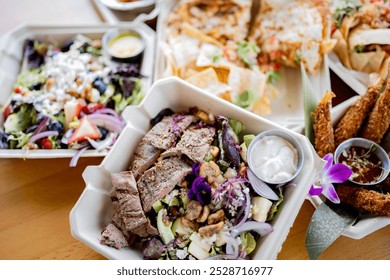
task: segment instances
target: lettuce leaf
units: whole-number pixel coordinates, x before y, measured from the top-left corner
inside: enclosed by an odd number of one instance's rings
[[[255,239],[251,233],[250,232],[246,232],[241,235],[242,244],[244,247],[247,255],[249,255],[256,247],[256,243]]]

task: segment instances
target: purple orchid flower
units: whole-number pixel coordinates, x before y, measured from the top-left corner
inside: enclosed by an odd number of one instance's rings
[[[204,177],[198,176],[193,182],[191,187],[188,192],[188,195],[189,199],[199,201],[201,205],[206,205],[210,203],[211,201],[211,186],[206,182],[206,178]]]
[[[326,197],[331,201],[337,204],[341,202],[332,183],[342,183],[347,180],[352,174],[352,170],[343,164],[333,164],[332,166],[333,160],[333,154],[327,154],[323,159],[327,161],[326,165],[320,173],[319,177],[316,181],[311,187],[309,191],[309,195],[316,196],[322,194]]]

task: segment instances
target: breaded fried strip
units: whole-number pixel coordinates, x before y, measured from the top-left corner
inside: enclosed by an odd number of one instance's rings
[[[339,185],[337,188],[337,193],[341,201],[359,209],[364,210],[377,215],[390,217],[390,194],[383,194],[375,191],[369,190],[359,187],[354,187]]]
[[[375,104],[380,90],[383,84],[383,79],[382,81],[379,76],[368,88],[366,93],[362,96],[351,106],[343,117],[339,122],[336,127],[334,137],[335,135],[335,141],[336,147],[346,140],[351,138],[356,137],[364,121],[367,117]]]
[[[390,125],[390,77],[387,82],[386,88],[384,92],[380,95],[376,102],[373,110],[370,115],[367,125],[364,130],[363,134],[363,138],[365,138],[375,142],[379,144],[387,131]]]
[[[317,106],[316,110],[312,113],[314,134],[315,138],[315,148],[319,156],[322,157],[329,153],[333,153],[335,149],[334,137],[334,133],[331,119],[330,114],[331,104],[332,98],[336,96],[332,91],[328,91],[324,96]]]

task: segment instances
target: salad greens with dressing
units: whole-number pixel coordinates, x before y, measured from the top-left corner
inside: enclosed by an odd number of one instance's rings
[[[131,163],[130,170],[112,174],[113,189],[111,191],[111,199],[113,203],[113,220],[103,229],[100,242],[118,249],[142,243],[142,252],[145,259],[250,259],[250,255],[254,250],[259,239],[273,230],[271,223],[282,204],[284,189],[290,185],[268,186],[256,177],[248,175],[249,171],[246,161],[247,148],[255,136],[251,134],[242,135],[245,127],[240,121],[220,116],[214,116],[194,107],[190,112],[197,117],[187,130],[178,133],[179,122],[189,116],[185,113],[174,114],[170,109],[163,110],[150,123],[154,126],[141,141],[135,153],[135,158],[139,157],[145,150],[149,133],[158,138],[157,130],[177,131],[165,137],[178,137],[166,151],[161,151],[161,157],[155,160],[151,168],[137,175],[135,160]],[[146,199],[155,190],[161,190],[171,178],[177,176],[171,172],[167,175],[169,179],[156,183],[161,178],[165,178],[165,175],[157,174],[158,170],[165,172],[163,167],[169,160],[181,161],[183,165],[189,164],[190,171],[182,180],[174,182],[170,192],[154,202],[150,210],[145,208],[145,191],[143,182],[147,182]],[[194,133],[210,129],[214,137],[209,141],[208,151],[201,160],[191,160],[191,156],[185,148],[179,154],[167,159],[165,153],[180,150],[187,131]],[[276,199],[264,196],[264,188],[275,194]],[[205,145],[190,139],[191,144],[200,150]],[[132,213],[144,213],[145,217],[132,218]],[[142,201],[142,208],[134,206]],[[167,121],[169,116],[173,117],[171,122]],[[140,220],[145,220],[141,226]]]
[[[0,149],[72,149],[78,151],[71,165],[75,165],[82,152],[88,149],[105,150],[109,149],[125,125],[120,114],[126,106],[139,104],[143,97],[141,81],[140,64],[108,64],[104,59],[100,40],[94,40],[79,34],[67,41],[61,48],[57,46],[33,39],[27,39],[25,42],[22,68],[10,97],[2,112],[4,125],[0,130]]]

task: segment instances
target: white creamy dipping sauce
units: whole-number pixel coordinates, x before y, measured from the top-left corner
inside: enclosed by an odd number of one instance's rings
[[[260,178],[270,183],[278,183],[286,181],[293,177],[293,176],[297,170],[298,160],[298,153],[295,147],[288,141],[278,136],[265,136],[265,137],[256,142],[252,150],[252,171]]]
[[[108,48],[108,52],[113,56],[120,58],[125,58],[134,56],[140,53],[143,47],[143,43],[141,39],[131,34],[123,34],[113,39],[109,42]]]

